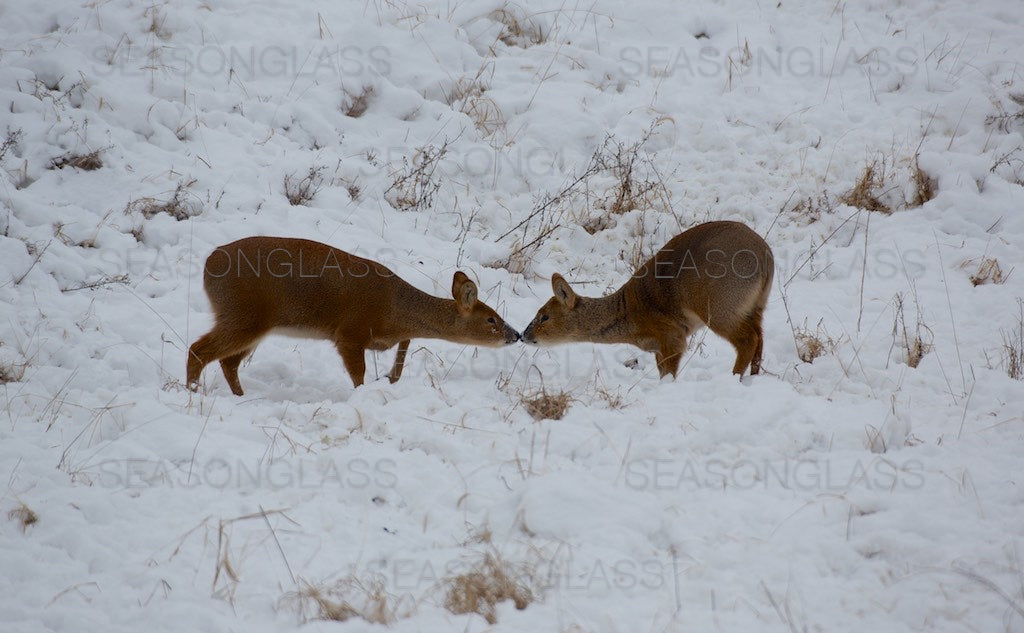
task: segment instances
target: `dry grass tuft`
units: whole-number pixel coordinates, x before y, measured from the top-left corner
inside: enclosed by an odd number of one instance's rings
[[[933,347],[932,343],[934,336],[929,327],[922,322],[922,315],[915,295],[914,301],[917,314],[913,328],[908,327],[904,312],[904,297],[901,292],[894,296],[895,313],[893,331],[894,337],[899,337],[907,365],[912,368],[918,367],[923,357],[931,351]]]
[[[453,614],[476,613],[484,617],[491,626],[497,622],[495,608],[498,603],[512,600],[518,610],[525,609],[534,599],[533,591],[521,579],[522,575],[512,565],[495,554],[486,553],[481,560],[467,572],[445,579],[446,592],[444,606]]]
[[[497,38],[507,46],[525,48],[545,42],[547,37],[538,23],[527,16],[518,6],[506,4],[504,6],[494,11],[489,15],[492,19],[502,24],[504,28]]]
[[[967,269],[976,267],[976,270],[970,274],[969,278],[973,286],[989,284],[1003,284],[1009,276],[1009,273],[1004,273],[997,259],[982,256],[982,257],[965,261],[960,267]]]
[[[1003,367],[1007,375],[1014,380],[1024,380],[1024,300],[1018,299],[1018,321],[1014,328],[1002,332],[1003,343],[1002,348],[1002,357]]]
[[[7,361],[5,362],[0,362],[0,384],[19,382],[23,379],[29,362],[23,362]]]
[[[553,420],[560,420],[568,410],[572,401],[571,395],[563,391],[555,393],[548,393],[545,388],[538,393],[531,395],[520,395],[520,401],[527,412],[536,420],[548,419]]]
[[[386,591],[383,577],[375,577],[365,581],[351,575],[328,586],[313,584],[303,580],[299,580],[299,589],[284,596],[281,601],[295,605],[304,621],[319,620],[343,622],[355,617],[370,623],[388,625],[396,621],[401,615],[393,596]]]
[[[595,389],[596,394],[610,409],[619,410],[626,408],[630,404],[622,394],[620,388],[616,387],[614,391],[604,386],[600,386]]]
[[[294,593],[286,595],[284,599],[294,601],[298,606],[300,615],[305,620],[328,620],[338,622],[344,622],[352,618],[358,618],[373,624],[391,625],[399,616],[397,607],[393,604],[392,596],[385,591],[383,578],[375,578],[366,582],[350,576],[330,586],[318,586],[300,580],[300,588]]]
[[[431,145],[418,148],[411,163],[407,158],[403,158],[403,168],[392,173],[393,183],[384,193],[385,198],[396,210],[405,211],[415,210],[420,211],[432,208],[434,197],[440,188],[441,182],[435,177],[438,168],[448,149],[448,140],[439,147]]]
[[[921,206],[935,197],[935,182],[930,176],[921,169],[919,162],[919,155],[914,156],[912,168],[912,181],[914,185],[914,195],[911,206]]]
[[[27,532],[28,528],[38,522],[39,518],[36,512],[31,509],[23,502],[19,502],[19,506],[8,513],[8,519],[18,522],[22,532]]]
[[[0,142],[0,160],[2,160],[9,151],[19,146],[24,134],[22,129],[12,130],[8,128],[2,142]]]
[[[749,47],[749,43],[745,38],[743,49],[738,51],[735,60],[731,52],[727,58],[727,78],[725,86],[726,91],[732,91],[734,72],[738,76],[742,76],[744,69],[749,68],[753,60],[753,57]]]
[[[61,169],[65,167],[70,167],[86,171],[96,170],[102,167],[103,163],[100,157],[101,150],[95,150],[86,154],[80,154],[68,153],[55,159],[51,162],[50,169]]]
[[[476,129],[485,137],[491,136],[496,132],[505,128],[506,122],[500,109],[496,102],[486,94],[489,89],[490,80],[494,72],[494,65],[491,60],[481,65],[473,76],[463,76],[456,80],[449,91],[444,95],[445,102],[454,109],[464,114],[472,120]]]
[[[798,221],[806,225],[812,224],[820,220],[823,215],[833,213],[835,204],[825,192],[816,196],[808,196],[801,198],[794,203],[793,207],[789,210],[789,214]]]
[[[817,358],[827,353],[833,353],[838,345],[837,341],[832,338],[825,329],[821,320],[813,331],[808,327],[805,320],[804,325],[795,329],[793,333],[798,355],[802,362],[811,363]]]
[[[989,172],[1001,175],[1006,181],[1023,186],[1024,186],[1024,158],[1021,157],[1021,153],[1024,149],[1024,145],[1019,145],[997,157],[990,168]]]
[[[350,94],[346,92],[342,105],[342,111],[347,117],[357,118],[361,117],[369,109],[370,100],[374,93],[373,86],[364,86],[359,94]]]
[[[1000,113],[986,117],[986,125],[996,128],[999,132],[1009,133],[1013,125],[1019,123],[1024,123],[1024,93],[1008,94],[1009,99],[1021,109],[1015,112],[1009,112],[997,101],[995,105]]]
[[[637,141],[627,144],[608,137],[596,156],[598,168],[611,174],[615,180],[615,184],[607,192],[601,206],[611,214],[618,215],[637,209],[643,210],[653,207],[660,206],[667,209],[671,207],[668,190],[659,174],[653,157],[643,149],[654,131],[655,124]]]
[[[497,102],[482,93],[468,97],[460,104],[459,110],[473,121],[475,127],[483,136],[488,137],[505,128],[506,122]]]
[[[149,7],[144,11],[143,16],[149,18],[150,24],[146,30],[161,40],[169,40],[173,34],[165,25],[166,19],[166,15],[160,11],[159,7],[154,4]]]
[[[875,211],[887,214],[892,213],[893,209],[880,200],[878,192],[885,186],[884,162],[880,168],[876,161],[866,165],[859,179],[850,191],[840,197],[840,201],[845,204],[870,211]]]
[[[312,201],[324,184],[323,172],[325,168],[322,166],[310,167],[307,173],[300,178],[293,173],[285,176],[283,185],[285,196],[292,206],[304,205]]]
[[[179,221],[185,220],[198,215],[202,213],[202,205],[196,201],[187,198],[187,189],[194,181],[187,183],[179,182],[173,194],[168,200],[164,201],[149,197],[140,198],[129,203],[125,210],[126,215],[139,211],[145,219],[150,219],[161,213],[167,214]]]
[[[493,538],[493,533],[489,525],[486,523],[478,527],[471,529],[465,544],[474,543],[491,545]]]

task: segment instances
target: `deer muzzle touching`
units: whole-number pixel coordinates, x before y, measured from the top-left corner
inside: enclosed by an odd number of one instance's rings
[[[215,326],[189,348],[187,363],[187,386],[195,389],[204,366],[218,360],[233,394],[244,395],[238,377],[239,365],[268,333],[332,340],[355,386],[364,383],[366,349],[381,351],[398,345],[395,363],[387,377],[395,383],[401,376],[410,342],[413,338],[441,339],[463,344],[495,347],[515,343],[521,336],[490,307],[479,300],[477,286],[461,271],[454,273],[451,299],[432,296],[413,287],[382,265],[314,241],[266,236],[245,238],[215,249],[204,264],[204,287],[214,313]]]
[[[732,373],[743,375],[748,368],[751,374],[758,374],[761,368],[763,345],[762,319],[773,279],[774,259],[770,247],[758,234],[741,222],[717,221],[698,225],[676,236],[635,272],[623,286],[611,294],[600,298],[578,296],[560,274],[552,277],[553,297],[548,300],[522,334],[524,342],[538,346],[572,342],[626,343],[654,353],[661,376],[676,375],[690,335],[705,326],[734,345],[737,355]]]

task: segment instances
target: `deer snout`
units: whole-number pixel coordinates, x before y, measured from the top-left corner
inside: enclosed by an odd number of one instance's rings
[[[537,344],[534,334],[534,324],[531,322],[529,326],[524,330],[521,336],[521,340],[525,343],[533,345]]]
[[[519,332],[510,326],[506,324],[505,327],[505,344],[512,344],[517,342],[522,338]]]

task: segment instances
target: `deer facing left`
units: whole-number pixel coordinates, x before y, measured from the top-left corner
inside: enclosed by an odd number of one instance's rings
[[[400,379],[409,345],[412,338],[441,339],[457,343],[493,347],[515,343],[521,336],[492,309],[478,299],[477,285],[460,270],[454,274],[451,299],[436,297],[417,289],[380,264],[312,240],[263,236],[245,238],[216,248],[204,266],[204,288],[213,310],[216,325],[189,348],[187,363],[187,386],[195,390],[204,366],[218,359],[233,394],[244,395],[238,376],[239,363],[270,333],[333,341],[355,386],[364,384],[365,350],[382,351],[398,345],[395,362],[387,377],[393,383]]]

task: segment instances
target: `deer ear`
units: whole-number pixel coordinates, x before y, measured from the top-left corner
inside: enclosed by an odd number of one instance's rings
[[[471,280],[463,272],[459,271],[455,273],[453,280],[452,293],[455,300],[457,308],[461,314],[467,314],[471,312],[477,301],[477,285]]]
[[[552,288],[554,296],[558,301],[570,309],[574,308],[578,297],[563,277],[559,274],[555,273],[552,278]]]

